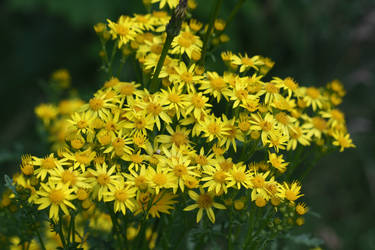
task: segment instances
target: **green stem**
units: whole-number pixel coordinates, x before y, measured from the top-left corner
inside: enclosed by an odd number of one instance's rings
[[[232,212],[232,208],[230,208],[229,215],[229,227],[228,242],[228,249],[231,250],[233,249],[232,238],[232,229],[233,219]]]
[[[59,227],[59,231],[58,233],[64,249],[66,249],[66,244],[63,232],[62,221],[63,223],[62,217],[60,214],[59,219],[59,223],[58,221]]]
[[[112,76],[112,71],[113,61],[117,51],[117,43],[114,43],[112,50],[111,57],[109,61],[107,66],[108,72],[108,79],[110,79],[113,75]]]
[[[39,231],[37,227],[35,230],[36,230],[36,233],[41,246],[41,248],[42,250],[46,250],[46,248],[41,236]]]
[[[170,49],[174,36],[170,34],[167,34],[167,35],[159,60],[151,81],[150,88],[151,93],[152,93],[156,92],[159,88],[159,81],[158,77],[162,68],[163,65],[169,49]]]
[[[202,51],[200,63],[198,64],[203,65],[205,61],[206,53],[207,53],[208,45],[209,38],[213,30],[214,24],[215,21],[218,15],[223,0],[216,0],[216,3],[212,12],[211,13],[210,18],[209,25],[206,32],[204,38]]]
[[[118,242],[120,246],[120,249],[125,249],[123,245],[120,225],[118,223],[117,218],[113,211],[107,202],[107,208],[109,211],[113,226],[113,230],[115,235],[116,235]]]

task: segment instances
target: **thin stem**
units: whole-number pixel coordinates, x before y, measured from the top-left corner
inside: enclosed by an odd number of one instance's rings
[[[42,250],[46,250],[46,248],[41,236],[39,231],[37,227],[35,230],[39,241],[41,246]]]
[[[62,217],[60,214],[59,218],[60,216],[59,220],[58,225],[59,223],[59,231],[58,233],[64,249],[66,248],[66,244],[63,232],[62,221]]]
[[[113,226],[113,230],[115,235],[116,235],[118,242],[120,246],[120,249],[125,249],[123,245],[121,234],[120,225],[118,223],[117,218],[116,216],[111,208],[107,202],[107,208],[109,211]]]
[[[167,34],[167,35],[158,63],[154,73],[151,81],[150,88],[151,93],[158,91],[159,85],[158,77],[162,68],[163,65],[169,49],[173,40],[174,36],[170,34]]]
[[[117,51],[117,43],[114,43],[112,50],[111,57],[107,65],[107,68],[108,72],[107,70],[108,75],[108,79],[110,79],[112,76],[112,67],[113,61]]]
[[[204,38],[202,51],[200,63],[198,64],[202,65],[204,64],[207,51],[209,38],[213,30],[214,24],[215,21],[217,17],[223,0],[216,0],[216,3],[212,12],[211,12],[209,24],[205,35]]]

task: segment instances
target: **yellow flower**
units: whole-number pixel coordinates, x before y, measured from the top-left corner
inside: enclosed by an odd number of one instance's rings
[[[118,43],[118,48],[120,48],[124,45],[126,45],[129,41],[134,40],[137,34],[141,32],[141,30],[139,27],[138,23],[134,22],[135,21],[131,18],[127,16],[120,16],[120,17],[116,23],[115,23],[108,19],[107,18],[108,26],[113,39],[119,38]]]
[[[194,209],[199,208],[196,220],[198,224],[202,218],[203,214],[203,211],[206,211],[208,217],[212,223],[215,223],[215,215],[212,208],[222,209],[226,209],[227,208],[223,205],[215,202],[213,193],[207,192],[205,192],[202,188],[199,195],[193,191],[189,190],[188,194],[190,198],[196,202],[195,204],[190,205],[185,208],[184,207],[184,211],[190,211]]]
[[[106,163],[101,164],[103,165],[96,164],[96,170],[90,169],[88,169],[88,172],[93,176],[88,178],[93,188],[93,192],[95,196],[96,194],[97,196],[98,201],[101,201],[103,197],[104,193],[108,192],[110,189],[114,189],[116,185],[120,184],[122,180],[122,176],[116,175],[115,170],[115,165],[114,165],[109,169],[107,170],[108,167]]]
[[[278,195],[280,198],[289,200],[292,203],[300,197],[304,196],[302,195],[304,194],[300,194],[301,185],[296,181],[295,181],[290,184],[284,182],[282,186],[280,186]]]
[[[185,29],[181,31],[179,35],[173,39],[172,46],[172,53],[181,55],[185,53],[190,58],[192,58],[192,55],[193,51],[200,51],[204,43],[200,40],[199,36],[194,35],[194,33],[190,30],[189,26],[185,26]]]
[[[148,212],[153,218],[157,217],[160,218],[160,213],[163,213],[170,214],[169,210],[174,209],[173,204],[177,203],[177,200],[172,200],[178,196],[176,195],[175,195],[170,192],[164,191],[155,196],[153,200],[152,201],[151,206]]]
[[[278,157],[278,155],[274,153],[268,152],[269,158],[268,163],[271,163],[272,166],[277,169],[282,173],[285,172],[286,168],[289,164],[290,163],[284,162],[283,156],[281,153]]]
[[[204,90],[203,93],[212,95],[213,97],[217,99],[217,102],[220,102],[222,96],[223,96],[227,99],[231,92],[228,87],[228,83],[225,81],[223,77],[219,76],[217,72],[207,72],[207,80],[202,80],[201,85],[198,90]]]
[[[59,219],[59,209],[61,209],[65,214],[69,215],[68,207],[75,209],[75,207],[70,201],[75,199],[77,197],[71,193],[75,190],[69,188],[69,184],[65,184],[52,182],[48,181],[47,183],[41,183],[41,189],[36,192],[40,196],[33,202],[36,204],[40,204],[38,210],[44,209],[50,206],[49,214],[49,218],[50,218],[57,222]]]
[[[208,192],[214,191],[216,194],[220,194],[222,192],[227,193],[227,186],[229,182],[230,178],[230,177],[229,173],[223,170],[222,170],[219,166],[215,165],[214,166],[210,166],[203,170],[204,178],[203,176],[200,180],[205,182],[202,186],[203,188],[208,187]]]
[[[240,67],[240,73],[241,73],[251,68],[255,69],[257,71],[259,70],[258,66],[260,66],[264,64],[262,60],[261,61],[259,56],[247,57],[249,56],[245,53],[246,54],[242,56],[240,53],[237,57],[237,55],[233,55],[231,59],[233,64],[235,65],[239,65]]]
[[[66,159],[58,159],[54,157],[54,153],[49,154],[51,155],[45,157],[45,158],[32,157],[33,161],[32,164],[35,166],[41,166],[33,172],[35,173],[35,174],[37,178],[39,178],[43,181],[47,175],[47,174],[51,174],[52,171],[59,166],[65,165],[69,165],[69,164]]]
[[[51,104],[41,104],[35,108],[35,113],[38,117],[42,119],[43,123],[48,126],[51,120],[52,120],[56,118],[58,114],[58,110],[57,107]]]
[[[169,126],[167,126],[166,129],[170,135],[158,135],[156,138],[157,141],[163,144],[163,147],[169,148],[173,145],[177,146],[178,147],[182,146],[186,146],[190,144],[189,135],[191,131],[186,128],[182,128],[179,126],[176,127],[176,130]]]
[[[250,181],[251,173],[250,175],[248,171],[246,171],[246,166],[244,165],[235,164],[229,171],[229,174],[227,187],[230,187],[235,186],[238,190],[242,186],[247,189]]]
[[[80,167],[82,172],[84,172],[86,167],[89,166],[94,159],[96,155],[96,151],[94,151],[90,148],[87,149],[83,151],[79,151],[79,150],[74,153],[69,151],[66,151],[62,153],[65,158],[65,159],[69,160],[73,162],[73,168],[75,169],[79,167]]]
[[[147,170],[147,179],[150,186],[154,189],[156,194],[158,194],[161,188],[162,189],[167,189],[172,188],[176,191],[178,187],[178,185],[177,178],[171,173],[166,171],[168,170],[159,166],[155,169],[150,166],[149,166]]]
[[[104,199],[103,197],[104,202],[107,202],[114,201],[114,212],[116,213],[120,210],[124,216],[126,213],[126,208],[132,211],[134,210],[135,206],[134,202],[132,198],[135,197],[136,193],[136,188],[126,185],[123,183],[119,183],[119,184],[109,187],[110,191],[104,192],[103,193]]]
[[[335,141],[333,141],[333,145],[338,146],[340,146],[340,152],[341,152],[346,148],[354,147],[356,146],[352,143],[352,139],[350,138],[350,134],[346,133],[338,132],[337,133],[333,133],[333,138],[334,136]]]

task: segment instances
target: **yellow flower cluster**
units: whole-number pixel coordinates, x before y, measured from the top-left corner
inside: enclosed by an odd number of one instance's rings
[[[152,217],[157,217],[174,209],[177,202],[186,202],[184,211],[198,209],[196,221],[201,221],[204,211],[211,222],[215,222],[215,209],[226,210],[229,196],[233,199],[235,209],[242,210],[247,202],[253,202],[258,208],[269,204],[277,208],[282,203],[291,204],[300,216],[308,211],[304,203],[295,203],[302,195],[299,181],[288,182],[288,168],[295,163],[287,161],[297,148],[306,148],[313,144],[321,150],[338,146],[341,150],[354,146],[347,131],[344,114],[337,108],[345,94],[342,84],[336,80],[331,82],[325,87],[303,87],[290,77],[283,78],[266,76],[274,64],[270,59],[257,55],[253,56],[227,51],[220,55],[228,70],[222,73],[206,69],[198,63],[202,56],[204,25],[193,18],[183,22],[181,32],[174,38],[159,75],[163,87],[153,93],[148,89],[150,80],[160,58],[166,37],[165,29],[170,17],[165,11],[155,11],[147,15],[121,16],[116,23],[108,19],[108,25],[98,24],[94,29],[104,40],[112,38],[116,47],[127,56],[133,55],[139,63],[144,77],[141,82],[126,82],[113,77],[104,84],[86,104],[79,99],[63,101],[57,107],[50,104],[41,104],[35,111],[49,129],[54,146],[54,152],[44,157],[28,156],[22,157],[21,173],[15,181],[32,191],[28,202],[37,204],[40,211],[49,208],[49,217],[58,222],[62,211],[69,215],[69,209],[81,208],[94,210],[99,203],[109,204],[115,213],[131,213],[135,216],[142,213]],[[151,1],[172,7],[177,6],[177,1]],[[221,31],[226,27],[222,20],[216,20],[215,29]]]

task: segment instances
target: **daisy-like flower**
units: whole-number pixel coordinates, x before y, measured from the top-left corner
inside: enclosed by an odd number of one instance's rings
[[[139,191],[143,192],[147,190],[148,186],[148,184],[146,168],[143,164],[138,172],[133,169],[131,169],[129,170],[130,174],[123,173],[126,179],[126,183],[127,185],[136,187]]]
[[[268,152],[269,158],[269,160],[267,162],[271,164],[274,168],[278,169],[281,173],[285,172],[286,168],[289,164],[290,163],[285,162],[282,154],[278,155],[274,153]]]
[[[147,168],[147,179],[150,186],[154,189],[156,194],[158,194],[159,193],[161,189],[167,189],[172,188],[176,191],[178,187],[178,184],[177,179],[172,173],[168,172],[168,170],[159,166],[155,169],[151,166]]]
[[[141,30],[138,23],[134,21],[135,20],[127,16],[120,16],[120,17],[116,23],[115,23],[108,19],[107,20],[111,35],[112,35],[112,39],[114,39],[118,38],[118,48],[120,48],[124,45],[128,43],[129,41],[134,40],[137,34],[142,32],[141,31]]]
[[[87,111],[90,113],[90,117],[93,116],[95,117],[93,118],[100,117],[101,119],[105,119],[105,116],[109,114],[111,109],[118,107],[113,103],[115,103],[119,101],[114,98],[108,98],[107,93],[112,90],[108,90],[106,91],[99,91],[95,93],[93,98],[91,98],[87,104],[82,105],[79,111],[82,112]]]
[[[188,106],[186,108],[184,113],[185,117],[188,114],[193,114],[195,119],[201,119],[202,115],[207,115],[209,112],[209,108],[213,107],[212,106],[212,105],[208,103],[209,99],[208,97],[204,96],[202,92],[194,92],[187,95]]]
[[[87,178],[84,177],[81,173],[77,171],[72,167],[65,169],[61,166],[57,166],[51,173],[51,175],[48,180],[59,183],[68,184],[70,188],[72,188],[76,190],[79,188],[89,188],[90,186],[87,182]]]
[[[263,119],[261,115],[262,114],[256,113],[258,114],[251,114],[251,118],[250,123],[252,124],[250,128],[250,129],[254,130],[261,131],[261,137],[263,145],[267,145],[268,139],[267,140],[268,135],[274,131],[274,129],[276,122],[272,114],[271,113],[267,113]]]
[[[168,148],[172,147],[172,145],[179,147],[183,145],[189,145],[190,141],[189,139],[189,135],[191,131],[188,129],[183,127],[177,126],[175,130],[171,127],[167,125],[166,130],[168,131],[169,135],[158,135],[156,139],[158,142],[162,143],[164,147]]]
[[[349,133],[335,132],[337,133],[333,133],[333,138],[334,136],[335,141],[333,141],[333,145],[341,147],[340,148],[340,152],[341,152],[346,148],[355,147],[355,146],[352,142],[352,140]]]
[[[313,87],[309,87],[307,88],[303,88],[305,94],[303,99],[308,107],[311,106],[314,112],[317,108],[321,109],[323,106],[323,102],[324,98],[321,93],[320,89]]]
[[[286,199],[290,201],[292,203],[300,197],[304,196],[302,195],[304,194],[300,194],[301,185],[296,181],[295,181],[290,184],[284,182],[282,186],[280,186],[278,196],[282,199]]]
[[[134,198],[136,194],[136,188],[135,188],[131,186],[125,185],[125,183],[119,183],[118,185],[112,186],[108,192],[104,192],[103,194],[104,198],[103,197],[104,202],[107,202],[114,201],[114,212],[116,213],[120,210],[124,216],[126,213],[126,208],[130,210],[130,211],[134,211],[135,205],[133,200],[133,196]]]
[[[177,201],[173,199],[177,197],[177,196],[170,192],[166,191],[162,192],[161,192],[157,195],[156,195],[152,201],[151,206],[148,211],[148,212],[153,218],[157,217],[160,218],[160,213],[170,214],[170,209],[174,209],[173,204],[177,203]]]
[[[88,169],[89,173],[93,176],[89,178],[89,181],[93,189],[93,193],[98,196],[97,197],[98,201],[101,201],[103,197],[104,193],[108,192],[110,189],[114,189],[116,185],[117,185],[121,184],[122,178],[121,176],[115,174],[115,165],[113,165],[109,170],[106,162],[101,165],[98,164],[94,167],[96,168],[95,170],[91,169]]]
[[[186,85],[187,89],[191,91],[195,90],[195,85],[199,83],[203,79],[203,75],[197,75],[195,72],[196,64],[192,64],[188,69],[184,62],[180,62],[180,64],[179,65],[175,67],[176,74],[170,76],[170,78],[169,78],[171,82],[181,83],[182,85]]]
[[[257,72],[259,69],[258,67],[264,64],[262,60],[261,61],[259,56],[257,56],[249,57],[245,52],[245,55],[241,55],[241,54],[232,56],[231,60],[234,65],[236,65],[240,66],[240,73],[241,73],[251,68],[255,69]]]
[[[297,144],[302,144],[300,145],[306,146],[310,145],[311,138],[311,134],[309,134],[310,129],[305,125],[299,126],[298,122],[297,124],[289,128],[289,139],[287,147],[287,150],[295,150],[297,146]]]
[[[106,154],[111,153],[111,157],[113,158],[115,156],[121,157],[125,155],[123,154],[131,154],[133,150],[129,145],[132,144],[132,140],[125,133],[124,135],[121,129],[117,134],[116,138],[114,138],[110,146],[109,146],[105,149],[103,153]]]
[[[141,96],[142,91],[137,89],[141,85],[134,82],[120,82],[115,86],[115,90],[120,94],[121,98],[121,99],[120,103],[124,103],[125,101],[129,102],[129,99],[133,99],[136,96]]]
[[[196,222],[199,223],[202,218],[203,214],[203,210],[204,211],[206,212],[209,219],[212,223],[215,223],[215,215],[213,211],[213,207],[217,209],[226,209],[226,207],[225,206],[214,201],[214,194],[209,192],[205,192],[202,188],[199,195],[193,191],[189,190],[188,194],[190,198],[196,202],[195,204],[190,205],[185,208],[184,207],[184,211],[189,211],[193,210],[197,208],[199,209],[197,215]]]
[[[133,111],[135,112],[128,112],[124,114],[124,118],[126,118],[130,121],[124,124],[124,128],[131,129],[130,135],[138,135],[140,134],[147,135],[147,130],[153,130],[155,122],[152,116],[148,116],[143,112],[139,112]]]
[[[90,148],[87,149],[83,151],[77,151],[74,153],[69,151],[65,151],[61,154],[65,157],[65,159],[73,162],[73,169],[80,167],[82,172],[84,172],[87,166],[89,166],[93,160],[94,160],[96,155],[96,151],[94,151]]]
[[[336,109],[331,109],[333,110],[325,111],[321,111],[320,114],[321,114],[323,118],[327,118],[328,120],[328,125],[332,128],[340,127],[340,125],[345,124],[345,117],[343,113],[340,110]]]
[[[217,138],[219,145],[223,145],[226,141],[222,139],[224,135],[229,135],[228,128],[225,127],[224,124],[220,118],[216,117],[213,115],[206,117],[205,121],[200,124],[200,129],[203,133],[202,137],[207,137],[207,141],[209,142]]]
[[[75,206],[70,202],[77,197],[71,193],[75,190],[69,188],[69,184],[57,183],[48,181],[47,183],[41,183],[41,189],[36,192],[39,197],[34,201],[35,204],[39,204],[38,210],[44,209],[50,206],[49,214],[49,218],[54,220],[56,223],[59,219],[59,208],[65,213],[63,214],[69,215],[68,207],[75,209]]]
[[[289,136],[285,134],[280,129],[276,129],[271,132],[273,133],[269,133],[266,141],[269,147],[273,147],[277,153],[280,149],[285,150],[289,139]]]
[[[270,82],[276,83],[276,87],[284,89],[288,92],[288,97],[291,97],[294,92],[299,88],[298,83],[295,82],[293,78],[289,77],[287,77],[284,79],[282,79],[278,77],[273,77],[273,80]]]
[[[144,156],[146,155],[141,155],[141,150],[138,151],[130,154],[126,154],[121,157],[121,159],[125,161],[130,162],[130,164],[128,168],[130,170],[134,168],[137,172],[139,168],[140,167],[144,166],[145,162],[144,161],[146,157]]]
[[[168,108],[167,107],[162,105],[162,97],[158,95],[153,95],[148,98],[147,102],[143,101],[139,101],[139,107],[146,112],[147,112],[147,116],[150,116],[155,123],[159,131],[160,131],[161,127],[161,123],[162,121],[167,124],[173,123],[170,117],[167,112]]]
[[[234,186],[238,189],[240,189],[242,185],[244,188],[248,188],[248,187],[250,180],[251,175],[246,169],[246,165],[236,164],[229,170],[228,184],[227,185],[228,188]]]
[[[194,35],[194,33],[190,30],[189,26],[185,26],[185,29],[180,32],[178,36],[174,38],[172,44],[171,43],[172,49],[172,53],[181,55],[185,53],[190,58],[192,58],[192,55],[193,51],[200,51],[204,43],[200,40],[199,36]]]
[[[34,173],[36,177],[41,179],[43,181],[46,177],[48,173],[50,175],[52,171],[59,166],[62,167],[63,165],[67,165],[71,164],[67,162],[67,159],[63,158],[64,159],[59,159],[54,156],[54,152],[44,158],[32,157],[32,165],[35,166],[41,166],[35,170]]]
[[[35,113],[38,117],[42,119],[43,123],[48,126],[51,120],[52,120],[56,118],[58,114],[58,110],[57,107],[51,104],[41,104],[35,108]]]
[[[79,134],[86,134],[86,133],[92,136],[94,133],[93,128],[92,130],[91,124],[95,118],[93,114],[93,113],[88,112],[84,112],[80,113],[76,112],[72,114],[71,119],[66,120],[70,125],[69,130],[74,133]]]
[[[230,119],[232,120],[227,119],[227,118],[223,113],[222,118],[223,116],[224,129],[225,129],[227,133],[225,135],[224,133],[223,142],[224,140],[223,145],[225,145],[225,149],[228,150],[230,146],[231,145],[232,145],[235,152],[237,151],[237,148],[236,141],[244,142],[246,140],[245,139],[239,128],[235,125],[235,119]]]
[[[186,94],[182,94],[182,89],[183,85],[179,85],[178,87],[176,86],[170,88],[166,91],[162,89],[161,92],[162,90],[161,96],[162,98],[161,102],[163,105],[168,110],[172,110],[176,115],[178,120],[179,119],[180,119],[181,114],[184,114],[184,110],[185,110],[189,103],[188,103]]]
[[[213,97],[217,99],[217,102],[220,102],[222,96],[224,96],[227,100],[228,96],[230,96],[231,92],[228,87],[228,83],[225,81],[223,77],[219,76],[217,72],[207,72],[207,80],[202,80],[201,85],[199,88],[200,90],[204,90],[203,94],[209,94],[213,96]]]
[[[203,169],[203,174],[201,180],[201,181],[206,182],[201,186],[204,188],[208,187],[208,192],[214,191],[216,194],[220,194],[222,192],[227,193],[227,189],[229,173],[221,169],[219,165],[213,165],[215,166],[207,167],[204,171]]]

